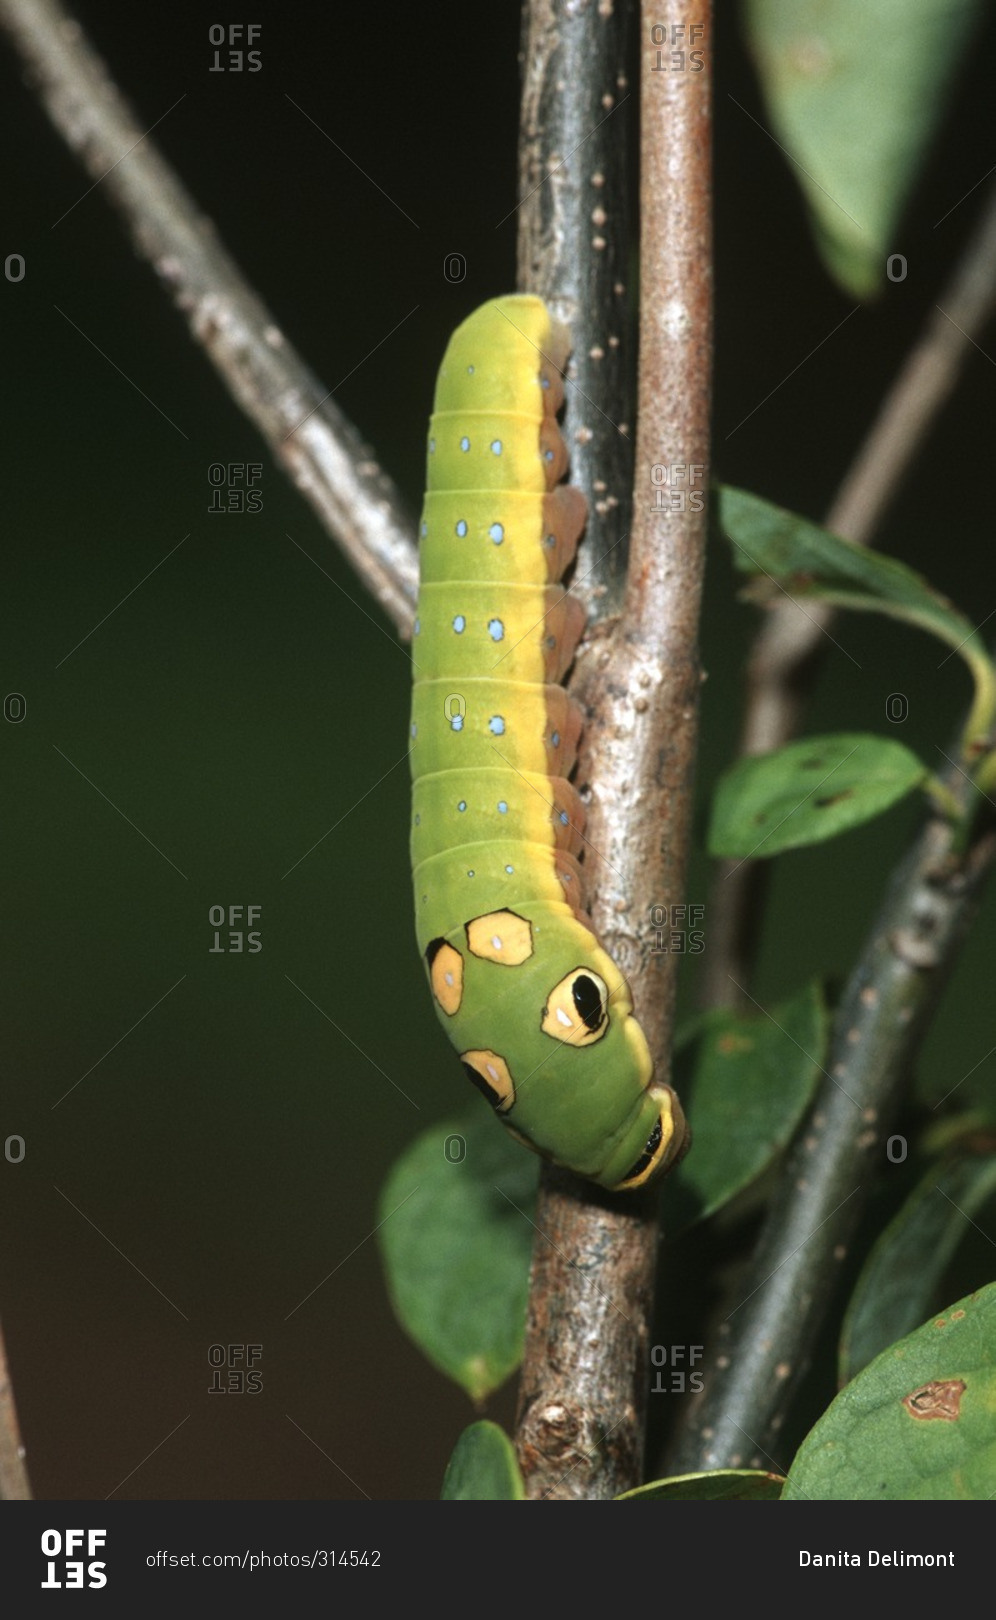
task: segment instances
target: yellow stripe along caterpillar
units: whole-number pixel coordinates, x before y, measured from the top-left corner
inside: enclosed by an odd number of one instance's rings
[[[420,527],[420,590],[413,648],[415,675],[411,721],[413,794],[411,842],[417,935],[437,1012],[470,1077],[509,1131],[538,1153],[612,1190],[641,1187],[675,1163],[686,1145],[685,1120],[672,1089],[654,1081],[653,1062],[624,977],[598,940],[584,908],[583,806],[570,782],[584,716],[562,685],[584,627],[584,609],[559,583],[574,556],[587,514],[583,495],[562,481],[568,456],[557,422],[570,343],[568,331],[535,296],[508,296],[484,304],[456,329],[439,369],[428,439],[426,492]]]

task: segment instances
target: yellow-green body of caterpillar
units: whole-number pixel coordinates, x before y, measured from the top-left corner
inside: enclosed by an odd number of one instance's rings
[[[560,484],[568,460],[557,422],[570,337],[537,297],[510,296],[482,305],[452,336],[439,373],[428,439],[427,490],[420,529],[421,586],[413,649],[412,769],[413,785],[412,855],[417,933],[437,1011],[471,1078],[508,1129],[541,1154],[611,1189],[640,1187],[674,1163],[686,1142],[685,1122],[671,1088],[654,1082],[652,1060],[623,976],[599,942],[583,909],[583,808],[568,778],[574,765],[583,715],[561,685],[584,626],[583,608],[558,582],[572,559],[586,518],[581,492]]]

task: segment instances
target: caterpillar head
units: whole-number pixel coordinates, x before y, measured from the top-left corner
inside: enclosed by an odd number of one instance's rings
[[[687,1132],[680,1106],[669,1086],[653,1083],[653,1064],[623,977],[586,926],[560,908],[527,906],[524,915],[510,910],[485,914],[468,921],[459,934],[430,941],[424,952],[435,1001],[459,1050],[465,1073],[510,1132],[538,1153],[612,1190],[634,1190],[655,1180],[677,1161],[686,1144]]]

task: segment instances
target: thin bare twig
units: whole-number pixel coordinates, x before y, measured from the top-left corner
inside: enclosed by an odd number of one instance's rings
[[[213,228],[133,116],[80,27],[55,0],[0,0],[0,19],[23,58],[51,120],[96,183],[122,213],[138,252],[152,264],[241,409],[257,425],[271,452],[312,505],[322,523],[401,634],[409,635],[417,591],[417,561],[413,530],[395,488],[353,428],[297,354],[220,243]]]
[[[12,1387],[9,1379],[3,1335],[0,1329],[0,1500],[30,1500],[32,1495],[24,1460],[24,1449],[21,1438]]]
[[[960,260],[891,387],[825,518],[828,529],[859,544],[868,544],[924,438],[952,392],[980,334],[996,308],[996,186]],[[740,745],[741,754],[761,754],[783,746],[795,734],[833,611],[817,603],[807,604],[805,612],[786,600],[768,610],[749,657],[745,713]],[[700,992],[704,1005],[715,1006],[744,1000],[736,986],[749,987],[763,901],[765,862],[730,862],[718,865],[708,906],[709,948],[704,958]]]
[[[711,337],[711,145],[710,6],[699,0],[683,18],[707,47],[705,72],[655,75],[651,31],[658,11],[646,7],[641,30],[641,300],[637,471],[623,619],[601,625],[583,650],[573,686],[589,712],[577,779],[582,791],[590,787],[588,835],[603,859],[595,859],[589,878],[592,918],[627,977],[659,1071],[666,1073],[672,1033],[675,957],[651,954],[650,908],[682,899],[689,839],[700,676],[697,635],[704,556]],[[551,1497],[606,1497],[640,1482],[656,1238],[651,1200],[611,1198],[550,1171],[541,1184],[529,1319],[519,1407],[518,1448],[531,1495]],[[657,503],[653,467],[696,467],[695,501]],[[590,223],[583,215],[566,238],[583,259],[590,251]],[[598,27],[608,9],[591,5],[588,26]],[[613,64],[613,56],[589,44],[591,60]],[[565,33],[578,19],[558,14],[558,31]],[[539,37],[548,7],[539,6],[535,26]],[[544,70],[556,79],[556,54]]]

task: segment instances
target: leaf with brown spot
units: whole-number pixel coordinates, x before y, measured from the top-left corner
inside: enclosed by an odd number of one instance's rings
[[[956,1421],[960,1414],[961,1398],[967,1387],[963,1379],[948,1380],[933,1380],[902,1398],[902,1404],[913,1418],[920,1420],[939,1420]]]
[[[783,1491],[784,1500],[987,1500],[996,1495],[996,1283],[961,1300],[941,1318],[933,1318],[879,1355],[841,1391],[799,1448]]]

